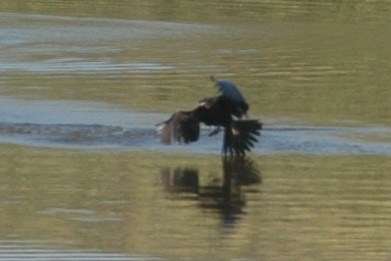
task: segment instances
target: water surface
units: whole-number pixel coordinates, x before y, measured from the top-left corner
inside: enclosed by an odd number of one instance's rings
[[[203,127],[199,142],[187,146],[181,145],[166,146],[159,144],[156,129],[156,124],[168,118],[170,114],[158,113],[144,113],[125,110],[111,105],[99,103],[74,101],[32,101],[5,98],[0,99],[2,106],[0,128],[0,140],[6,143],[31,145],[41,147],[74,148],[86,150],[112,149],[129,150],[149,150],[173,153],[177,153],[185,150],[189,153],[204,154],[219,154],[223,137],[222,133],[213,137],[208,137],[211,128]],[[265,155],[294,153],[315,154],[368,154],[387,155],[391,154],[391,128],[384,126],[336,126],[284,125],[271,123],[279,119],[265,118],[266,124],[259,139],[260,143],[254,148],[253,153]]]
[[[390,110],[390,4],[386,1],[345,2],[337,1],[130,1],[37,1],[19,4],[14,1],[0,0],[0,260],[77,259],[114,260],[385,260],[391,259],[390,164],[391,147]],[[193,108],[201,98],[217,94],[209,78],[210,74],[235,81],[251,103],[250,116],[261,120],[265,125],[260,142],[248,157],[221,159],[220,154],[222,136],[207,137],[208,128],[204,127],[200,142],[187,146],[163,146],[156,141],[155,125],[177,110]]]
[[[245,258],[252,260],[266,259],[271,260],[306,258],[361,260],[388,258],[391,239],[389,231],[390,211],[390,165],[389,156],[266,156],[243,159],[222,160],[219,156],[196,156],[191,154],[173,155],[143,152],[101,152],[87,153],[79,150],[35,149],[31,147],[3,145],[1,151],[2,181],[0,206],[3,243],[6,253],[11,240],[41,240],[40,245],[29,247],[41,251],[52,251],[71,254],[75,251],[82,251],[80,255],[96,254],[95,249],[108,253],[122,253],[127,256],[136,255],[158,257],[170,260],[178,260],[189,257],[198,261],[212,256],[218,260]],[[16,243],[16,250],[30,245],[23,243]]]

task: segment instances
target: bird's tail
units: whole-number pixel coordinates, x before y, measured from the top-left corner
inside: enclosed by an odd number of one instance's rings
[[[223,151],[224,155],[228,153],[238,155],[245,155],[245,151],[250,152],[256,142],[258,142],[258,136],[260,136],[262,128],[262,123],[257,120],[249,120],[234,120],[231,125],[230,128],[226,128],[224,138]]]

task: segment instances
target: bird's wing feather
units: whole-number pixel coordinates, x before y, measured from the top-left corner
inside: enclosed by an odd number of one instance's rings
[[[194,115],[190,112],[180,111],[175,113],[167,120],[158,125],[158,135],[162,143],[166,144],[170,144],[173,138],[176,142],[182,142],[187,143],[192,142],[198,140],[200,131],[199,122]]]
[[[237,120],[232,122],[231,126],[231,130],[233,133],[231,143],[232,148],[236,154],[242,154],[244,155],[246,151],[250,152],[252,147],[253,149],[255,143],[258,141],[257,137],[259,136],[262,129],[262,123],[257,120]]]
[[[167,120],[162,122],[157,125],[157,132],[160,142],[164,144],[170,144],[172,139],[173,120],[176,114],[174,114]]]
[[[179,112],[177,113],[176,122],[176,132],[174,137],[177,141],[187,143],[197,141],[199,137],[200,131],[199,120],[194,115],[192,111],[188,112]]]

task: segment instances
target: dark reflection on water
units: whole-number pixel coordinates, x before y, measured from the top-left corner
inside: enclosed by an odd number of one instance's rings
[[[205,185],[200,183],[200,175],[206,174],[200,172],[197,168],[191,167],[173,167],[175,168],[166,167],[161,169],[160,173],[162,184],[166,191],[177,195],[181,198],[193,198],[197,200],[201,208],[216,211],[220,213],[224,226],[234,226],[239,217],[245,214],[246,199],[241,187],[261,183],[261,174],[255,163],[250,158],[238,156],[236,157],[223,157],[221,170],[223,179],[222,182],[213,182]]]

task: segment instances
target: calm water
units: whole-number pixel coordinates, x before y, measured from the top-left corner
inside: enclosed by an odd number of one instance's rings
[[[386,1],[345,2],[337,1],[151,1],[63,1],[37,1],[22,4],[0,0],[0,260],[323,260],[391,260],[391,120],[390,105],[391,36],[389,32],[391,4]],[[210,74],[233,80],[240,86],[251,104],[250,116],[265,122],[265,129],[260,143],[246,159],[225,159],[220,158],[221,136],[210,138],[205,135],[196,145],[163,147],[156,140],[154,126],[176,110],[194,107],[199,99],[216,93],[209,79]]]

